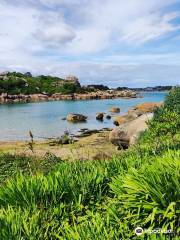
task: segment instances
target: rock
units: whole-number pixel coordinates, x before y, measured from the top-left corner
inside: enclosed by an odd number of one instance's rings
[[[130,146],[128,145],[134,144],[138,138],[141,132],[145,131],[147,128],[148,127],[146,122],[153,117],[153,114],[151,113],[149,114],[145,114],[128,123],[126,123],[119,127],[112,130],[109,135],[109,139],[111,143],[121,148],[126,149]]]
[[[113,121],[114,125],[118,126],[123,124],[128,120],[124,117],[122,116],[118,116],[114,118],[114,123]]]
[[[9,73],[9,71],[3,71],[5,72],[1,72],[0,75],[1,76],[7,76]]]
[[[81,87],[79,80],[76,76],[71,75],[67,75],[69,76],[66,76],[65,80],[69,83],[74,84],[79,87]]]
[[[73,114],[68,114],[68,116],[66,118],[67,121],[74,122],[82,122],[87,120],[87,116],[85,116],[81,114],[77,114],[71,113]]]
[[[59,145],[60,144],[64,145],[74,143],[76,140],[67,133],[65,133],[65,134],[58,138],[54,139],[54,140],[49,142],[49,145],[52,146]]]
[[[77,132],[84,132],[90,129],[86,128],[82,128]]]
[[[26,72],[24,75],[28,77],[32,77],[32,74],[30,72]]]
[[[104,115],[104,113],[97,113],[96,115],[96,119],[102,121],[103,121]]]
[[[158,108],[163,104],[161,103],[152,102],[148,102],[146,103],[138,104],[134,109],[134,110],[144,113],[148,113],[152,112],[157,108]]]
[[[74,135],[75,137],[79,139],[80,138],[87,137],[100,132],[102,131],[97,129],[92,130],[88,130],[90,129],[83,131],[79,131],[82,133]]]
[[[109,111],[115,113],[119,113],[120,112],[120,108],[116,107],[113,107],[109,109]]]
[[[127,116],[128,115],[130,117],[136,117],[134,116],[138,117],[144,114],[142,113],[144,112],[137,110],[136,111],[133,107],[133,109],[129,109],[128,112]]]
[[[107,114],[106,119],[110,120],[111,119],[111,115],[108,115]]]

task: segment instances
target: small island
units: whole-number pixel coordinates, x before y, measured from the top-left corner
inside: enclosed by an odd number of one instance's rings
[[[41,76],[34,76],[29,72],[25,73],[13,72],[4,72],[0,74],[0,103],[6,103],[29,102],[47,101],[64,100],[80,100],[101,99],[126,98],[134,98],[138,97],[137,92],[129,89],[120,90],[116,89],[109,89],[108,87],[101,85],[95,85],[81,86],[78,78],[74,76],[69,75],[64,79],[59,77],[49,76],[39,75]]]

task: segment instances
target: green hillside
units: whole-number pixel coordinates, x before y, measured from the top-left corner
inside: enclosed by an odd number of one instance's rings
[[[33,76],[29,73],[24,74],[16,72],[8,72],[7,74],[0,76],[0,95],[1,93],[16,94],[27,94],[44,93],[48,94],[59,93],[67,94],[72,93],[79,92],[81,91],[81,87],[79,83],[79,82],[68,80],[63,79],[58,77],[46,76],[39,76],[35,77]]]
[[[0,175],[1,179],[0,194],[0,239],[6,240],[15,239],[33,239],[90,240],[149,239],[178,239],[180,231],[179,223],[180,209],[180,97],[180,88],[177,87],[171,91],[165,101],[164,106],[155,112],[154,117],[149,123],[149,129],[140,138],[138,144],[125,151],[120,151],[118,155],[109,160],[76,161],[72,162],[64,161],[49,154],[42,159],[19,156],[5,155],[0,155]],[[141,226],[145,233],[140,237],[136,237],[134,229]],[[158,233],[152,233],[155,229]]]

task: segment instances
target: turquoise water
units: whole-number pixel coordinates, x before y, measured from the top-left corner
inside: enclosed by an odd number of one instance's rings
[[[47,102],[19,104],[4,104],[0,105],[0,141],[20,140],[24,140],[29,138],[28,133],[30,129],[33,133],[35,138],[38,139],[49,137],[57,137],[62,135],[64,131],[68,130],[72,133],[76,132],[82,128],[97,129],[109,127],[113,127],[112,120],[104,120],[104,122],[100,122],[95,119],[97,112],[103,112],[108,113],[108,108],[115,106],[120,107],[121,111],[121,114],[125,113],[130,108],[134,106],[139,103],[146,102],[158,102],[163,101],[166,94],[165,92],[155,92],[151,93],[141,93],[145,98],[127,99],[118,99],[96,100],[74,101],[63,101]],[[88,119],[86,123],[77,123],[79,124],[68,123],[67,121],[63,121],[62,118],[67,116],[68,113],[80,113],[88,116]]]

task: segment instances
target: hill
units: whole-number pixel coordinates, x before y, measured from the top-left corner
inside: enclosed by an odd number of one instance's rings
[[[29,72],[25,73],[25,74],[17,72],[5,72],[0,74],[0,94],[3,93],[7,93],[12,95],[23,94],[35,94],[39,93],[50,94],[50,95],[56,93],[68,94],[73,93],[80,92],[82,91],[81,86],[77,78],[72,76],[68,76],[67,79],[64,79],[57,77],[40,75],[42,76],[33,77]]]

